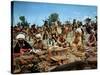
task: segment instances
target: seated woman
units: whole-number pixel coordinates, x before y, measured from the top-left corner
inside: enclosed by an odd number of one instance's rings
[[[90,35],[87,42],[87,46],[92,47],[96,45],[96,41],[95,32],[92,30],[91,29]]]

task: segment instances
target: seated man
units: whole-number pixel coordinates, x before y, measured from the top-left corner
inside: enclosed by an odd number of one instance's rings
[[[27,51],[32,49],[33,48],[29,45],[30,44],[26,42],[25,39],[25,35],[21,34],[18,34],[16,38],[17,40],[16,46],[14,48],[14,53],[19,53],[23,54],[24,51]]]
[[[42,37],[41,34],[37,34],[36,36],[36,40],[33,46],[35,49],[44,49],[45,46],[42,41]]]
[[[95,32],[92,30],[91,29],[90,35],[87,42],[87,46],[92,47],[96,45],[96,41]]]
[[[66,46],[66,41],[62,34],[61,33],[58,37],[57,42],[58,46],[62,47],[66,47],[67,45]]]

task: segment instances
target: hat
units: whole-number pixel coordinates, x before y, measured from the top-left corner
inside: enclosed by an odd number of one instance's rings
[[[81,28],[77,28],[75,32],[77,32],[82,33],[82,32]]]
[[[42,38],[41,34],[36,34],[36,38],[42,39],[40,38]]]
[[[16,37],[16,39],[21,39],[19,38],[24,39],[25,39],[25,35],[23,34],[18,34]]]

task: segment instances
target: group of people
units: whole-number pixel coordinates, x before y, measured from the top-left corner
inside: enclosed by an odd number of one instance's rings
[[[25,26],[14,26],[12,27],[13,41],[13,45],[15,44],[14,48],[13,49],[14,53],[19,53],[19,52],[23,53],[23,50],[40,49],[42,50],[46,48],[46,47],[53,46],[66,47],[71,47],[72,49],[76,49],[78,50],[79,48],[90,47],[96,47],[97,43],[96,44],[97,40],[97,22],[92,23],[92,22],[84,24],[84,25],[80,23],[64,24],[62,24],[57,21],[53,22],[49,25],[48,21],[46,21],[45,20],[44,25],[38,27],[37,28],[35,24],[34,23],[31,27]]]

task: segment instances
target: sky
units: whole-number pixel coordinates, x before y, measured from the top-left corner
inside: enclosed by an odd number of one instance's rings
[[[30,24],[31,25],[35,23],[36,24],[39,26],[43,25],[43,20],[47,19],[50,14],[53,13],[58,13],[59,15],[59,20],[63,23],[68,20],[73,21],[71,20],[75,19],[82,21],[84,21],[84,19],[88,17],[95,18],[93,17],[97,16],[97,7],[95,6],[77,5],[65,4],[58,4],[44,3],[30,2],[14,1],[13,12],[13,14],[12,12],[14,18],[13,19],[13,25],[16,25],[20,20],[19,21],[19,16],[25,16],[26,19]]]

